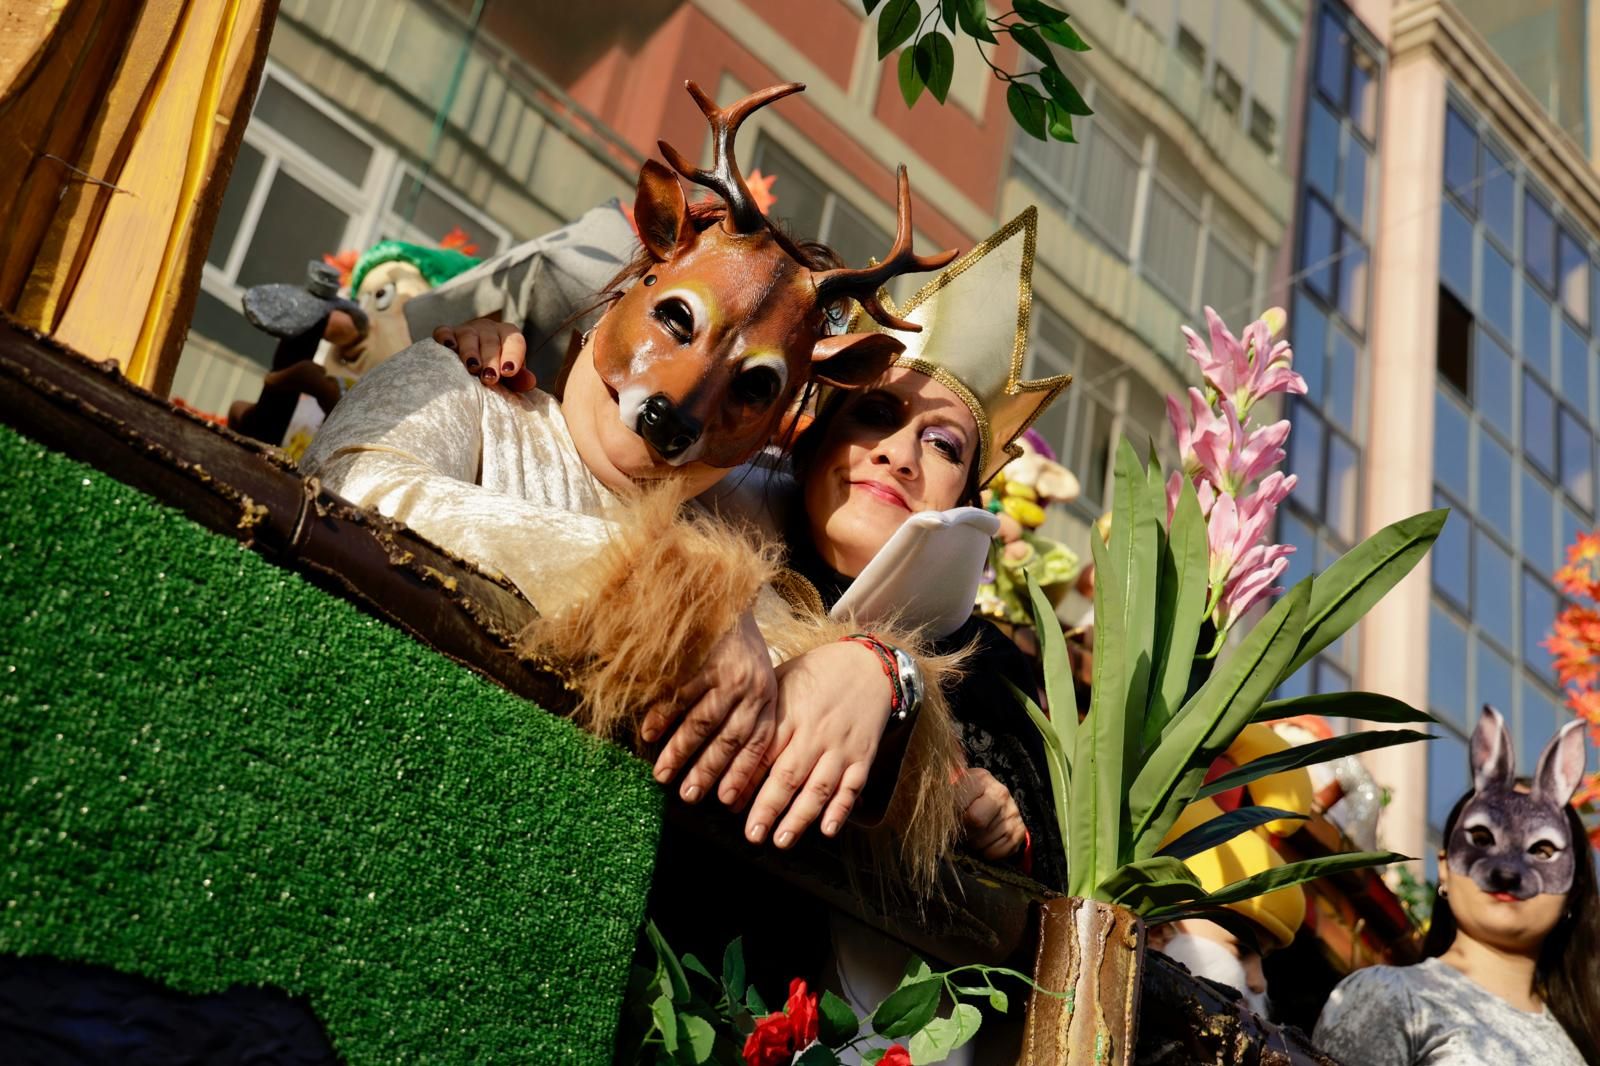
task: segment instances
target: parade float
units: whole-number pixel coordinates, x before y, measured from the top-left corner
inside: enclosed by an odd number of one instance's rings
[[[0,207],[11,229],[0,262],[0,443],[10,473],[0,493],[0,722],[8,752],[0,777],[1,951],[11,978],[63,966],[131,980],[129,998],[157,987],[204,1002],[249,988],[311,1012],[306,1054],[350,1061],[608,1061],[612,1055],[664,820],[707,838],[734,864],[754,864],[947,966],[1008,967],[1035,984],[1017,1051],[1026,1062],[1330,1062],[1301,1034],[1256,1017],[1230,989],[1197,980],[1142,942],[1143,923],[1225,902],[1161,849],[1183,808],[1198,795],[1260,778],[1249,763],[1207,786],[1206,775],[1248,721],[1296,712],[1266,703],[1278,680],[1349,625],[1421,557],[1438,525],[1431,515],[1391,529],[1273,607],[1205,681],[1189,668],[1203,636],[1220,642],[1193,486],[1165,519],[1165,481],[1124,450],[1110,541],[1096,547],[1099,632],[1090,715],[1039,719],[1052,738],[1074,898],[1059,898],[1014,872],[954,858],[934,898],[903,906],[825,842],[780,855],[743,846],[736,825],[668,800],[633,755],[581,732],[565,717],[576,701],[557,670],[516,651],[534,611],[508,581],[482,573],[408,529],[328,495],[278,450],[172,406],[163,398],[198,287],[198,272],[264,56],[274,5],[68,2],[25,15],[0,56],[0,133],[30,155],[0,175]],[[1317,952],[1329,967],[1404,955],[1410,929],[1362,855],[1353,858],[1331,823],[1314,818],[1275,843],[1297,875],[1315,873]],[[1415,711],[1354,693],[1321,712],[1408,722]],[[1040,613],[1054,707],[1070,707],[1058,634]],[[1219,826],[1175,839],[1192,853],[1222,840]],[[1240,807],[1228,827],[1263,824],[1262,808]],[[715,1046],[685,1043],[688,1061],[707,1061]]]

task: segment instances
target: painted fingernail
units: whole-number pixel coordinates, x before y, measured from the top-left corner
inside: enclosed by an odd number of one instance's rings
[[[686,802],[693,803],[698,801],[702,794],[702,790],[700,786],[696,785],[689,785],[683,792],[683,798]]]
[[[450,350],[455,350],[457,346],[455,340],[452,338],[448,338],[439,341],[440,344]]]
[[[509,361],[502,364],[501,372],[506,375],[509,376],[513,374],[515,370],[515,364]]]
[[[753,843],[760,844],[764,838],[767,828],[764,824],[757,824],[749,829],[747,833],[747,838]]]
[[[480,364],[479,360],[475,358],[469,358],[466,365],[469,371],[475,373],[479,370]]]
[[[837,833],[839,829],[839,822],[836,820],[831,820],[824,824],[823,830],[824,834],[831,837]]]
[[[485,368],[480,376],[483,383],[491,385],[497,382],[498,378],[497,372],[492,368]]]

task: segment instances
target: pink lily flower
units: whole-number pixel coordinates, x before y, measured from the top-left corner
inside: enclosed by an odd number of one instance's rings
[[[1262,546],[1260,559],[1271,560],[1242,569],[1229,582],[1217,605],[1214,620],[1219,633],[1226,632],[1237,619],[1241,617],[1265,596],[1281,594],[1284,590],[1272,586],[1288,567],[1287,556],[1295,550],[1291,545]]]
[[[1245,328],[1243,338],[1235,338],[1212,308],[1205,307],[1210,336],[1210,346],[1191,329],[1184,327],[1187,354],[1196,362],[1208,384],[1223,398],[1231,400],[1240,418],[1244,419],[1255,402],[1274,393],[1305,394],[1307,388],[1303,378],[1292,370],[1292,351],[1287,341],[1271,342],[1275,324],[1282,324],[1283,314],[1275,308]]]
[[[1170,526],[1185,477],[1183,473],[1175,471],[1169,478],[1166,486],[1167,502],[1167,519]],[[1215,488],[1209,481],[1201,480],[1196,483],[1196,493],[1203,519],[1208,518],[1214,505],[1217,495]]]
[[[1287,454],[1283,447],[1291,428],[1287,419],[1271,425],[1245,431],[1229,398],[1223,397],[1217,402],[1226,421],[1227,437],[1208,433],[1203,437],[1196,435],[1190,438],[1201,473],[1223,493],[1239,496],[1247,485],[1284,460]]]
[[[1213,411],[1210,403],[1200,390],[1192,387],[1187,390],[1190,408],[1189,419],[1185,418],[1177,398],[1168,394],[1166,398],[1167,415],[1174,431],[1182,464],[1186,474],[1193,477],[1202,470],[1199,451],[1203,450],[1209,455],[1226,448],[1231,432],[1227,422]]]

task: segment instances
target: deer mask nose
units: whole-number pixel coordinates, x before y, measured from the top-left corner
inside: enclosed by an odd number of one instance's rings
[[[1521,888],[1522,878],[1520,871],[1509,865],[1502,864],[1494,866],[1489,872],[1488,879],[1491,890],[1515,893]]]
[[[671,459],[682,453],[699,439],[703,427],[698,421],[682,414],[671,400],[663,394],[657,393],[646,400],[640,411],[638,433],[664,458]]]

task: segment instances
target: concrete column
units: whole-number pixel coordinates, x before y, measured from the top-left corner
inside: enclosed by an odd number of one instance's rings
[[[1372,309],[1368,367],[1368,432],[1363,457],[1363,513],[1367,535],[1398,519],[1431,508],[1439,240],[1446,83],[1445,70],[1421,47],[1392,61],[1383,91],[1378,222],[1373,252]],[[1363,689],[1390,694],[1420,708],[1427,705],[1429,565],[1426,560],[1368,614],[1360,627],[1359,683]],[[1373,752],[1364,758],[1380,785],[1392,791],[1392,800],[1380,822],[1383,845],[1420,858],[1426,839],[1426,752],[1420,744]]]

